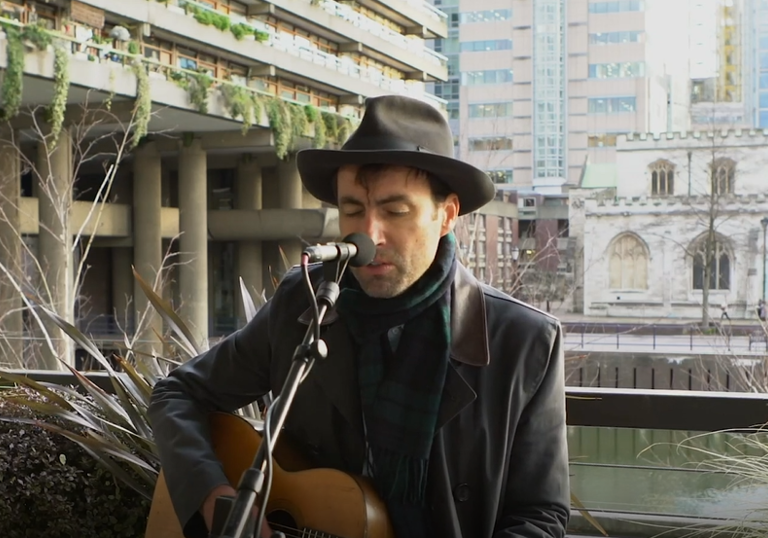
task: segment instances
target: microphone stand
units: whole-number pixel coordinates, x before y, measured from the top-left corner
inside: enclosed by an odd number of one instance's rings
[[[252,509],[258,496],[263,493],[267,469],[272,467],[272,454],[280,432],[299,386],[310,372],[316,360],[324,360],[328,354],[327,344],[319,337],[319,329],[327,311],[335,305],[340,293],[339,282],[346,266],[339,271],[339,261],[323,263],[325,280],[321,283],[313,297],[313,305],[314,314],[301,344],[296,347],[289,372],[280,393],[268,411],[264,427],[264,436],[250,468],[244,471],[238,486],[236,496],[216,504],[214,512],[223,510],[227,504],[231,506],[221,533],[212,532],[208,538],[250,538],[246,532],[253,518]],[[271,481],[271,471],[267,477],[267,494],[263,497],[257,522],[261,522],[266,508]],[[314,294],[305,259],[302,264],[308,294]],[[261,524],[252,530],[256,538],[261,536]],[[278,537],[283,533],[275,533]]]

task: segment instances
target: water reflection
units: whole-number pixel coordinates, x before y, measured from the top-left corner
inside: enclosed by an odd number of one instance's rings
[[[764,448],[768,442],[768,435],[746,436],[722,433],[702,435],[692,432],[641,429],[569,427],[569,444],[572,490],[589,509],[627,512],[734,519],[754,517],[757,509],[764,514],[768,503],[768,451]],[[757,458],[749,458],[749,463],[762,479],[757,481],[715,471],[711,463],[719,454],[734,457],[729,465],[743,461],[745,456],[762,456],[763,463],[754,468]],[[721,463],[716,470],[724,469]]]

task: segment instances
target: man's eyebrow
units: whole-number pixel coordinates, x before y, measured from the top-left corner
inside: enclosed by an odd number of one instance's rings
[[[359,205],[361,206],[365,204],[361,201],[351,196],[347,195],[340,197],[340,204],[350,204]]]
[[[375,204],[379,206],[397,202],[403,202],[408,204],[412,204],[410,197],[405,194],[395,194],[397,195],[392,195],[376,200]],[[340,204],[350,204],[364,206],[363,202],[353,196],[345,195],[340,198]]]

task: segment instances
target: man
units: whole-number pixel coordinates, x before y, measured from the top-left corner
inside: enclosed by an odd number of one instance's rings
[[[476,281],[457,260],[453,229],[459,216],[476,210],[492,200],[496,191],[487,174],[453,157],[453,138],[446,120],[431,106],[407,97],[387,96],[368,99],[362,123],[340,150],[306,150],[298,153],[297,162],[304,187],[318,199],[338,205],[341,236],[357,232],[370,236],[377,248],[372,264],[347,271],[336,307],[326,315],[323,337],[329,348],[329,357],[316,365],[300,387],[283,430],[304,445],[321,466],[370,476],[385,502],[398,538],[443,538],[563,537],[569,514],[569,486],[566,439],[562,335],[559,321]],[[300,271],[288,272],[272,298],[247,326],[173,372],[155,387],[150,413],[172,501],[187,536],[206,536],[217,495],[234,493],[207,441],[206,412],[236,410],[269,392],[280,393],[294,351],[306,331],[309,303]],[[314,280],[320,279],[318,267],[311,269]]]

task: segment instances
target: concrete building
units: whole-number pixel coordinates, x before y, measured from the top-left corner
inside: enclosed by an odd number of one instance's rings
[[[69,321],[97,333],[112,332],[119,325],[134,330],[147,303],[131,272],[131,265],[150,284],[165,266],[163,292],[193,329],[195,341],[204,342],[211,336],[232,330],[243,323],[239,276],[253,293],[273,291],[272,278],[283,271],[283,254],[289,263],[298,261],[302,243],[328,240],[338,234],[336,209],[324,207],[302,189],[293,158],[296,148],[341,144],[359,119],[365,97],[393,93],[412,95],[444,110],[445,102],[424,91],[426,82],[447,80],[447,59],[426,46],[426,40],[448,35],[445,15],[421,0],[364,0],[341,3],[330,0],[217,0],[148,2],[144,0],[47,0],[43,2],[2,2],[2,23],[11,27],[0,42],[0,66],[4,67],[3,108],[9,114],[13,99],[21,100],[21,110],[3,125],[2,165],[4,213],[1,235],[4,267],[16,271],[26,250],[27,280],[17,272],[29,292],[40,293],[42,274],[49,284],[43,301]],[[22,330],[22,320],[34,324],[27,311],[22,319],[18,292],[7,283],[0,286],[5,337],[15,345],[30,334]],[[136,148],[117,148],[112,142],[131,118],[141,140]],[[62,127],[55,147],[35,134],[48,134],[50,118],[57,118]],[[151,314],[142,323],[144,339],[153,341],[151,329],[162,330],[162,322]],[[55,102],[39,122],[28,110]],[[115,165],[114,181],[102,191],[109,165]],[[87,271],[78,276],[77,265],[87,254]]]
[[[766,297],[766,266],[765,237],[768,224],[768,195],[766,191],[764,172],[768,158],[768,131],[732,131],[724,134],[719,132],[659,134],[620,136],[617,148],[618,179],[613,187],[602,189],[575,189],[570,192],[570,233],[579,239],[576,278],[582,284],[577,303],[586,316],[701,319],[705,292],[711,317],[717,320],[720,316],[720,306],[726,303],[732,318],[756,319],[757,302]]]
[[[656,132],[688,129],[690,93],[688,56],[689,26],[679,21],[688,19],[688,3],[653,0],[592,1],[584,0],[530,0],[500,3],[494,0],[462,0],[459,4],[459,43],[462,84],[460,91],[460,150],[463,158],[494,173],[500,182],[511,182],[520,190],[560,193],[565,182],[578,183],[585,162],[598,165],[615,163],[616,135],[631,132]],[[615,166],[603,167],[603,173],[615,174]]]

